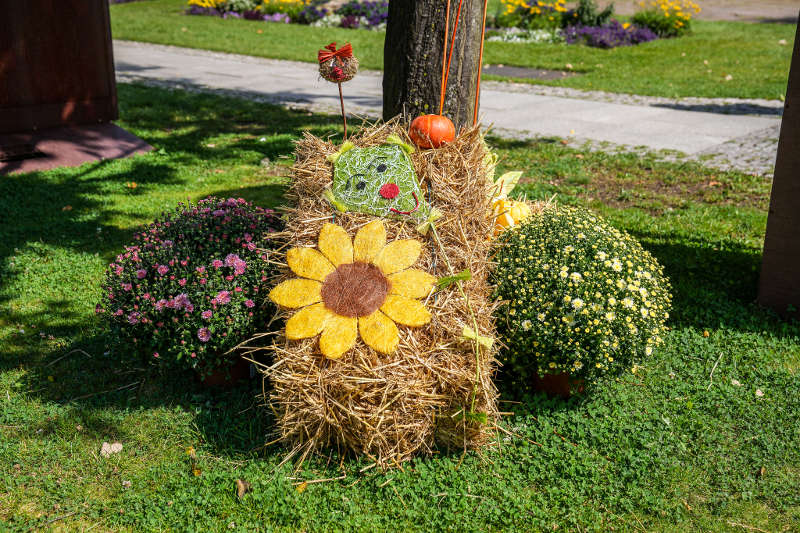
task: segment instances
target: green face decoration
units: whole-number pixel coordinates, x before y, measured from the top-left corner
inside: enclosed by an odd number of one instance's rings
[[[347,210],[389,218],[412,218],[419,221],[426,221],[430,214],[430,209],[419,186],[411,160],[406,152],[400,145],[391,144],[365,148],[353,148],[341,154],[335,162],[332,192],[334,200]]]

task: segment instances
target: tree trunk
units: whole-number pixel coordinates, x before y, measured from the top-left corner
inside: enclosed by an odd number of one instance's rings
[[[795,41],[783,116],[771,197],[763,256],[758,301],[762,305],[769,307],[784,316],[800,317],[800,232],[800,28]]]
[[[387,120],[404,113],[409,120],[423,114],[439,114],[440,91],[447,0],[414,1],[410,0],[394,0],[389,3],[389,11],[384,53],[383,106],[383,120]],[[484,4],[484,0],[464,0],[455,40],[443,113],[453,121],[457,130],[472,124],[474,108]],[[458,8],[458,0],[451,0],[450,21],[448,39],[448,51]]]

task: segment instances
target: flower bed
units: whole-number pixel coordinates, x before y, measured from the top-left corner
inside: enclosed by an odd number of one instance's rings
[[[179,205],[173,213],[166,213],[134,237],[134,242],[109,265],[103,287],[103,297],[95,312],[107,318],[113,341],[159,361],[209,372],[229,361],[223,354],[250,336],[256,324],[262,324],[273,308],[266,298],[266,288],[272,269],[268,261],[273,242],[272,235],[281,225],[272,211],[253,206],[242,199],[223,200],[208,198],[195,205]]]
[[[208,15],[226,18],[242,18],[250,20],[262,20],[266,22],[294,23],[326,27],[359,28],[375,30],[384,30],[388,14],[388,1],[365,1],[351,0],[332,12],[323,7],[324,2],[320,0],[189,0],[186,13],[192,15]]]
[[[700,12],[700,7],[691,0],[641,0],[638,5],[643,9],[634,15],[631,23],[622,23],[613,18],[613,4],[600,11],[593,0],[580,0],[574,9],[566,9],[565,0],[502,0],[503,10],[489,18],[489,23],[497,29],[489,32],[489,40],[506,42],[545,43],[565,42],[569,44],[582,44],[593,47],[606,48],[635,45],[652,41],[656,39],[681,36],[689,31],[692,15]]]

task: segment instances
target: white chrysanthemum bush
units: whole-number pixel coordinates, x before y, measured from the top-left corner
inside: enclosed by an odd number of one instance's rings
[[[662,342],[671,302],[670,287],[658,262],[631,236],[614,228],[599,217],[585,210],[561,206],[548,206],[535,211],[524,223],[504,232],[498,240],[493,280],[496,285],[496,298],[506,301],[497,311],[497,326],[505,345],[504,362],[514,381],[528,382],[538,371],[539,375],[568,373],[572,378],[590,380],[604,374],[616,374],[633,369]]]

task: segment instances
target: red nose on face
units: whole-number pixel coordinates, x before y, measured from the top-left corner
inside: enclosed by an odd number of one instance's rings
[[[387,183],[380,188],[379,193],[383,198],[388,199],[392,199],[398,196],[399,192],[399,188],[396,184],[392,183]]]

